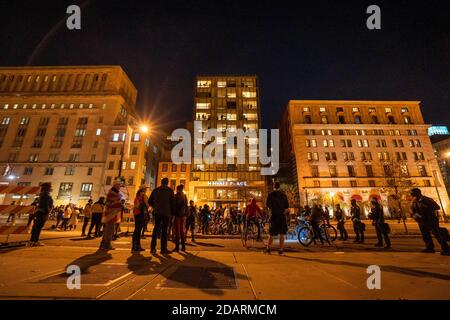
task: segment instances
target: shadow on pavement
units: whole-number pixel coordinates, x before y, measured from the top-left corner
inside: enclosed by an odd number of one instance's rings
[[[94,253],[82,256],[71,262],[66,266],[66,270],[69,265],[76,265],[80,267],[81,273],[82,274],[90,273],[88,269],[92,267],[100,264],[112,259],[112,255],[106,251],[102,250],[98,250]]]
[[[164,278],[159,285],[164,288],[180,289],[193,288],[213,296],[223,296],[225,289],[237,289],[237,279],[248,280],[245,275],[238,273],[231,267],[225,264],[189,253],[179,252],[185,261],[180,261],[174,258],[170,255],[155,255],[150,257],[146,257],[139,253],[132,254],[127,260],[128,269],[136,275],[149,275],[158,273],[157,269],[165,265],[168,266],[164,269],[159,271]]]
[[[381,270],[391,272],[397,273],[404,274],[417,277],[429,277],[438,279],[443,280],[450,281],[450,275],[418,270],[408,268],[389,265],[380,265]],[[357,267],[367,269],[368,264],[336,260],[328,260],[312,258],[307,258],[287,256],[282,256],[280,257],[291,259],[295,259],[309,262],[313,262],[332,265],[340,265],[344,266]]]

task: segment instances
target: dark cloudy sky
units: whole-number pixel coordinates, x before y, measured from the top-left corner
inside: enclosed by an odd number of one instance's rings
[[[325,99],[420,100],[426,121],[435,124],[450,125],[450,1],[364,1],[300,1],[204,1],[200,0],[170,1],[113,1],[109,0],[71,1],[16,1],[0,1],[0,65],[6,66],[27,65],[76,65],[117,64],[123,67],[138,88],[138,108],[143,115],[151,115],[153,120],[168,128],[174,128],[192,117],[194,79],[196,74],[257,74],[260,80],[263,124],[267,128],[272,126],[289,99]],[[68,4],[82,4],[82,31],[70,31],[65,28],[65,11]],[[371,4],[378,4],[382,11],[382,31],[369,31],[366,27],[366,8]]]

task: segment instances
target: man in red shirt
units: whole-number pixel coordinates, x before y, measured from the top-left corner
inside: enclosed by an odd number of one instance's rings
[[[252,199],[251,204],[250,204],[246,207],[244,215],[246,237],[247,235],[247,230],[251,223],[256,225],[258,229],[258,234],[257,241],[261,241],[261,230],[260,226],[259,221],[262,215],[262,211],[256,203],[256,199]]]

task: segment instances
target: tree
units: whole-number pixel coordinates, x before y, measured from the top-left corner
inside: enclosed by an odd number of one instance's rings
[[[390,160],[383,163],[384,174],[385,180],[385,186],[381,188],[384,193],[389,194],[389,196],[396,205],[400,213],[401,218],[403,221],[405,232],[408,233],[408,230],[406,224],[406,218],[405,211],[409,207],[409,203],[406,199],[410,189],[415,186],[415,182],[410,178],[409,173],[407,166],[406,161],[396,161]]]
[[[288,199],[290,209],[291,208],[298,208],[299,206],[299,199],[297,190],[294,185],[289,184],[285,184],[281,186],[281,188],[284,192],[286,195]]]

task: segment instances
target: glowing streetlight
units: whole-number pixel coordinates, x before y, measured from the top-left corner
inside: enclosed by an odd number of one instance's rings
[[[149,129],[150,128],[146,125],[141,125],[140,130],[142,133],[148,133]]]

